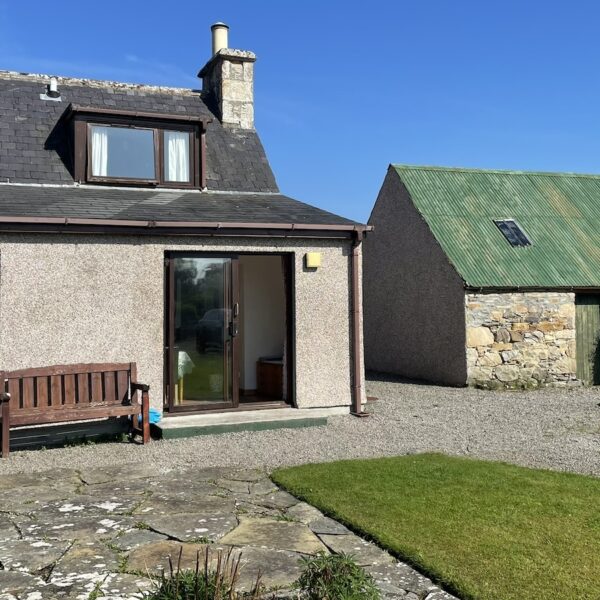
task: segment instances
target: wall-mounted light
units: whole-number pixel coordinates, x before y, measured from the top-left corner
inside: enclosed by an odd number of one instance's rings
[[[321,252],[307,252],[305,255],[305,264],[306,268],[316,269],[321,267]]]

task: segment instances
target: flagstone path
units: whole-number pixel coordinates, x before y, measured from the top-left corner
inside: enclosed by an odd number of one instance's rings
[[[300,572],[299,558],[322,551],[349,553],[374,576],[386,599],[425,600],[449,600],[453,598],[417,572],[374,545],[353,534],[342,525],[276,487],[264,471],[226,468],[198,469],[157,474],[151,465],[129,465],[84,471],[64,470],[32,474],[7,475],[0,477],[0,600],[120,600],[141,598],[152,586],[152,578],[168,567],[170,556],[175,563],[181,550],[181,568],[194,568],[198,550],[221,548],[241,555],[240,589],[250,589],[260,571],[264,585],[277,590],[277,598],[296,598],[289,589]]]

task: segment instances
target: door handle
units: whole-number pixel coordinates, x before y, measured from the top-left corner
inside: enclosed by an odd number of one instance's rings
[[[237,323],[233,322],[231,322],[229,326],[229,332],[231,337],[235,337],[237,336],[239,332]]]

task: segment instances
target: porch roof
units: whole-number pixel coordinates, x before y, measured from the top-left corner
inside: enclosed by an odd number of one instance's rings
[[[207,192],[172,190],[152,190],[91,186],[63,186],[0,184],[0,222],[31,222],[60,224],[77,220],[102,221],[104,225],[132,225],[149,222],[181,227],[185,224],[191,227],[212,224],[257,226],[287,225],[305,228],[315,225],[319,228],[345,229],[364,228],[360,224],[345,218],[277,193]]]

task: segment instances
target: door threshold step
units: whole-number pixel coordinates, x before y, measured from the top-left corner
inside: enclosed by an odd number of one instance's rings
[[[342,414],[338,409],[310,409],[300,410],[292,408],[278,408],[252,411],[247,410],[236,412],[215,413],[200,415],[170,416],[163,419],[157,426],[163,439],[173,439],[206,435],[211,435],[243,431],[259,431],[286,428],[298,428],[320,426],[326,425],[329,416]]]

